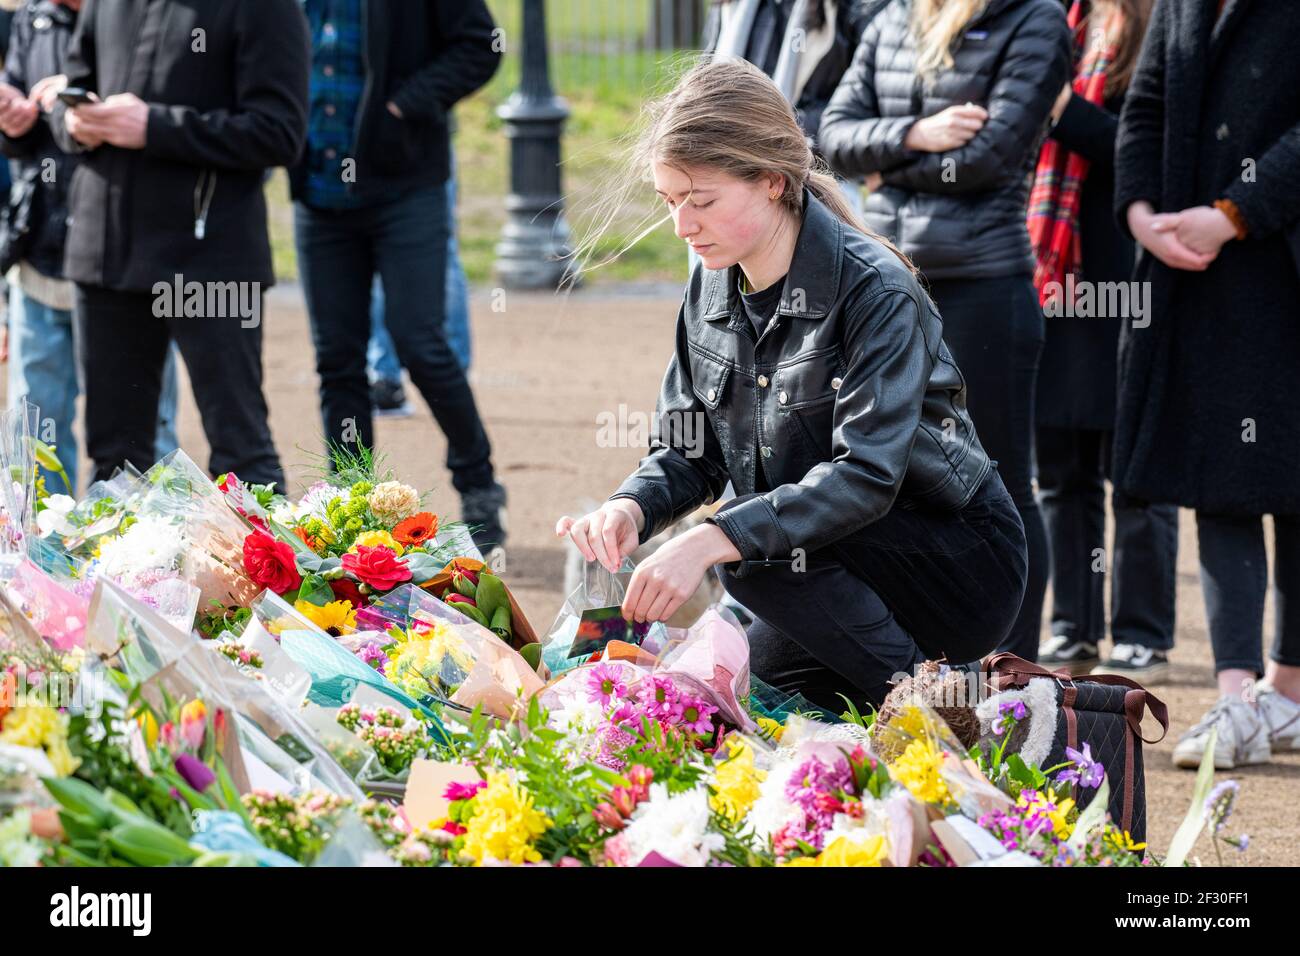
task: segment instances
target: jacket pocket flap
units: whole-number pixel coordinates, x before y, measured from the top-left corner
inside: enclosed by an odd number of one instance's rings
[[[692,387],[697,399],[709,409],[717,409],[723,400],[731,371],[731,365],[724,365],[708,360],[701,359],[697,356],[692,363]]]

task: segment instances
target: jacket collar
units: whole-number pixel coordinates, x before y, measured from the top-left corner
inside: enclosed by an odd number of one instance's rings
[[[776,314],[809,319],[825,319],[837,297],[840,281],[844,223],[823,203],[804,188],[804,212],[790,267]],[[739,265],[720,270],[704,270],[701,293],[704,321],[728,320],[739,306],[738,291]]]

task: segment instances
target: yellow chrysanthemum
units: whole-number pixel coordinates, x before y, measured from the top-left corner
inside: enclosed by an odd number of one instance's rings
[[[362,532],[356,536],[352,547],[348,549],[350,553],[357,553],[357,546],[376,547],[386,547],[392,550],[399,556],[403,554],[404,548],[388,531],[380,530]]]
[[[778,866],[783,867],[817,867],[821,865],[817,856],[802,856],[779,863]]]
[[[906,788],[919,800],[926,803],[944,804],[949,800],[949,792],[940,772],[943,759],[942,753],[926,739],[917,739],[908,744],[904,751],[889,767],[891,774],[898,783]]]
[[[765,737],[776,742],[780,742],[784,733],[784,726],[779,722],[771,718],[763,717],[759,717],[757,723],[760,730]]]
[[[741,822],[760,795],[760,785],[766,777],[766,772],[756,768],[753,750],[747,743],[728,738],[727,742],[730,758],[717,767],[715,773],[714,792],[710,799],[712,809],[734,823]]]
[[[0,734],[0,742],[17,746],[43,749],[54,768],[56,774],[60,776],[70,775],[80,763],[71,753],[67,744],[68,717],[45,703],[24,700],[5,716]]]
[[[463,851],[477,865],[495,861],[517,864],[540,861],[541,857],[532,843],[553,824],[548,818],[534,807],[532,796],[511,780],[507,773],[498,771],[488,774],[487,786],[474,797],[472,815],[466,824]]]
[[[330,602],[324,605],[316,605],[301,599],[296,601],[293,608],[322,630],[335,636],[350,633],[355,629],[356,613],[352,604],[344,600]]]
[[[915,705],[909,705],[900,713],[889,720],[889,726],[915,739],[924,737],[928,735],[929,724],[925,715],[921,708]]]
[[[818,857],[818,865],[824,867],[880,867],[887,854],[887,845],[883,836],[876,835],[859,842],[840,835]]]

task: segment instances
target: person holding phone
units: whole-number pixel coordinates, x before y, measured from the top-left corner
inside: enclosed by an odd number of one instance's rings
[[[86,444],[97,478],[106,478],[128,461],[140,466],[153,459],[154,429],[169,347],[175,341],[184,360],[211,452],[209,470],[214,474],[234,471],[242,480],[284,488],[284,474],[271,435],[263,390],[261,296],[274,282],[262,179],[266,169],[296,161],[306,128],[307,37],[304,17],[296,0],[234,0],[218,5],[159,0],[84,0],[67,56],[67,96],[80,100],[77,88],[93,93],[98,102],[54,105],[50,125],[60,146],[80,159],[72,184],[65,272],[76,284],[75,307],[85,383]],[[199,284],[218,308],[197,317],[164,298],[177,282]],[[253,303],[251,316],[231,308],[229,289],[242,304]]]
[[[0,235],[0,272],[9,278],[9,368],[7,397],[11,406],[26,400],[40,407],[40,437],[55,446],[75,494],[78,483],[79,453],[74,425],[79,385],[76,369],[75,325],[72,312],[74,291],[63,270],[68,214],[68,192],[78,159],[60,149],[45,117],[57,102],[77,104],[95,101],[88,91],[66,89],[66,60],[81,0],[35,0],[23,3],[15,13],[0,88],[0,148],[10,160],[15,183],[1,217],[4,225]],[[177,447],[175,428],[177,390],[174,354],[168,353],[152,454],[158,459]],[[47,475],[49,490],[61,489],[61,483]]]
[[[748,632],[753,673],[777,687],[839,711],[844,695],[879,706],[892,683],[928,658],[966,664],[993,650],[1009,631],[1020,607],[1027,575],[1023,524],[965,409],[965,380],[941,338],[941,319],[906,256],[859,224],[830,173],[819,167],[791,108],[773,82],[748,62],[721,59],[695,67],[652,111],[638,154],[680,237],[701,257],[686,288],[656,413],[658,426],[650,453],[599,510],[581,517],[564,516],[555,527],[587,557],[614,571],[633,549],[700,505],[718,499],[729,479],[738,493],[704,524],[671,539],[635,569],[622,608],[632,621],[666,620],[715,569],[727,591],[756,617]],[[598,234],[583,242],[580,256],[600,242]]]

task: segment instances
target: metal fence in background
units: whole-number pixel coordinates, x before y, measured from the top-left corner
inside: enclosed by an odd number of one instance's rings
[[[657,86],[676,69],[678,52],[697,50],[710,0],[545,0],[552,83],[561,96],[583,90],[608,89],[646,91]],[[522,0],[487,0],[495,20],[505,32],[508,52],[513,38],[520,37]],[[501,68],[511,86],[517,81],[518,57],[507,56]]]

